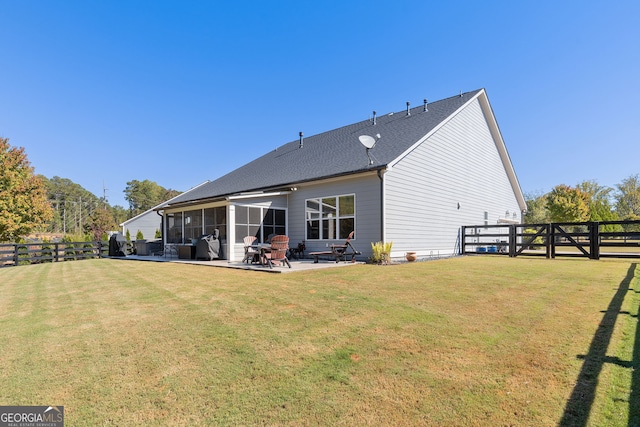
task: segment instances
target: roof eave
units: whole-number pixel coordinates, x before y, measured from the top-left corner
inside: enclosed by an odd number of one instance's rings
[[[266,187],[250,189],[245,191],[223,194],[204,198],[185,201],[173,204],[166,204],[154,210],[158,210],[171,209],[224,201],[228,201],[239,198],[256,197],[263,197],[269,195],[274,195],[288,193],[292,192],[283,189],[298,187],[296,186],[306,184],[313,182],[344,177],[370,172],[375,172],[389,168],[385,163],[380,165],[373,165],[363,169],[328,175],[324,176]]]

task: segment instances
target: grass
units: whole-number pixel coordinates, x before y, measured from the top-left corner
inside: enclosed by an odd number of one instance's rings
[[[640,426],[640,341],[638,323],[640,296],[640,268],[633,262],[621,260],[538,259],[495,257],[467,257],[438,261],[387,266],[367,265],[279,275],[188,265],[107,260],[90,260],[0,269],[0,405],[64,405],[67,426],[121,425],[447,425],[518,426],[583,425]]]

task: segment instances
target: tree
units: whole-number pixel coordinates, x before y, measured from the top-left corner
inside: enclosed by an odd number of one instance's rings
[[[640,219],[640,180],[639,175],[636,174],[625,179],[621,183],[616,186],[618,191],[615,195],[616,203],[616,211],[621,219],[636,220]]]
[[[589,199],[589,195],[578,188],[573,188],[563,184],[555,186],[547,196],[547,207],[552,222],[582,222],[589,220],[589,207],[588,203]]]
[[[613,190],[612,188],[599,185],[596,181],[584,181],[576,186],[577,188],[587,195],[589,211],[589,220],[594,221],[614,221],[618,218],[611,204],[611,194]]]
[[[136,216],[179,194],[177,190],[168,190],[152,181],[146,180],[143,181],[133,180],[128,182],[125,191],[125,199],[129,202],[130,212],[130,217]]]
[[[128,210],[123,207],[119,205],[114,205],[116,206],[111,207],[111,212],[114,218],[115,225],[116,224],[120,224],[126,221],[129,217],[129,215]]]
[[[45,185],[41,177],[35,175],[23,147],[10,147],[8,139],[0,137],[0,241],[7,241],[14,240],[44,226],[53,217],[53,212],[47,198]]]
[[[55,176],[49,179],[44,178],[46,185],[49,200],[55,211],[53,219],[49,227],[49,231],[79,234],[83,233],[87,229],[92,229],[91,219],[94,211],[105,206],[104,202],[92,193],[85,189],[80,185],[66,178]]]
[[[102,241],[102,236],[108,232],[117,229],[118,227],[113,217],[111,210],[106,207],[95,209],[90,218],[89,225],[89,230],[94,240],[98,241]]]
[[[527,208],[524,218],[524,222],[528,224],[541,224],[550,222],[549,212],[547,208],[547,195],[536,193],[527,193],[525,196]]]

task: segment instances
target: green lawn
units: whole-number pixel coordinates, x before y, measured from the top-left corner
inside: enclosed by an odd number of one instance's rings
[[[464,257],[437,261],[386,266],[366,265],[278,275],[191,265],[110,260],[77,261],[0,269],[0,405],[64,405],[67,426],[322,425],[570,426],[640,426],[640,334],[637,321],[640,301],[640,266],[630,260],[538,259],[495,257]]]

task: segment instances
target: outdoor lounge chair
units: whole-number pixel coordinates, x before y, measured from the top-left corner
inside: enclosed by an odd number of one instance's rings
[[[291,266],[287,257],[287,253],[289,246],[289,237],[284,235],[277,235],[272,237],[270,245],[270,251],[265,253],[263,263],[266,262],[271,269],[274,264],[286,264],[290,269]]]
[[[311,252],[308,254],[314,257],[314,263],[318,263],[319,256],[329,256],[335,258],[335,262],[338,263],[341,259],[346,262],[349,257],[352,263],[356,261],[355,258],[356,255],[360,255],[362,253],[355,249],[351,243],[351,239],[353,239],[354,231],[352,231],[348,236],[344,244],[339,245],[335,244],[330,246],[330,251]]]

